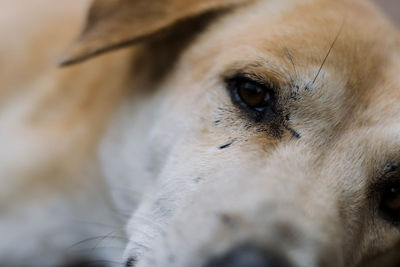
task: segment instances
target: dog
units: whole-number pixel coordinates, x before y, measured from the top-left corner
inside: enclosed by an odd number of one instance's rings
[[[0,177],[2,186],[0,190],[0,266],[52,266],[219,267],[328,267],[379,266],[394,267],[400,265],[400,118],[400,34],[372,2],[365,0],[125,0],[66,1],[34,0],[24,2],[24,12],[14,1],[6,0],[3,7],[2,50],[0,132]],[[63,53],[81,27],[80,37]]]

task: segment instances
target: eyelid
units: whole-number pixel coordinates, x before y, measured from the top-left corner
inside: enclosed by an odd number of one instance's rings
[[[262,77],[259,76],[259,75],[252,73],[241,73],[236,75],[238,77],[242,77],[246,79],[248,79],[252,81],[261,84],[259,85],[270,86],[268,82]]]
[[[278,88],[277,84],[270,80],[271,79],[266,79],[266,78],[255,73],[249,72],[236,72],[236,73],[227,77],[225,77],[225,81],[228,82],[234,79],[241,78],[245,80],[249,80],[249,81],[257,83],[262,86],[266,87],[271,90],[275,92],[275,88]]]

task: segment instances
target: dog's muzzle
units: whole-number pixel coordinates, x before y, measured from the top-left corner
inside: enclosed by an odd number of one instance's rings
[[[236,248],[232,250],[226,254],[215,258],[210,260],[204,267],[290,267],[291,265],[284,258],[280,257],[275,254],[262,249],[255,246],[248,245],[244,245]]]

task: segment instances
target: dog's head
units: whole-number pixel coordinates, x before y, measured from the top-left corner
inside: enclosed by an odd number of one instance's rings
[[[125,176],[132,180],[157,178],[149,193],[144,194],[128,225],[129,241],[125,254],[129,266],[151,267],[160,266],[272,266],[355,266],[389,254],[400,240],[400,46],[398,34],[372,4],[364,0],[222,0],[179,0],[139,1],[95,1],[84,33],[66,61],[72,63],[102,52],[130,44],[146,42],[135,49],[135,67],[133,83],[147,92],[136,92],[123,103],[112,127],[119,141],[103,149],[104,169],[109,176]],[[124,154],[119,157],[104,155],[112,152]]]

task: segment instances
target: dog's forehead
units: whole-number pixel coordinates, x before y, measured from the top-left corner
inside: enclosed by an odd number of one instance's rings
[[[296,64],[321,63],[337,36],[337,41],[334,45],[334,51],[337,55],[330,58],[330,64],[342,64],[338,68],[348,67],[353,69],[358,67],[362,69],[356,71],[367,73],[368,67],[375,68],[378,63],[391,55],[394,50],[394,46],[400,47],[396,37],[397,33],[381,14],[367,1],[357,0],[324,0],[290,1],[263,1],[243,9],[227,18],[220,29],[224,33],[219,33],[220,39],[224,40],[227,48],[242,45],[252,46],[266,53],[277,52],[288,50],[298,56]]]
[[[256,57],[272,60],[289,68],[294,63],[299,71],[312,67],[318,68],[324,61],[324,69],[330,69],[342,75],[342,80],[347,79],[352,87],[362,87],[362,81],[372,83],[371,79],[378,80],[387,67],[386,61],[398,56],[400,45],[398,33],[380,12],[370,2],[363,0],[305,0],[297,1],[285,0],[281,1],[274,0],[270,1],[259,1],[233,12],[211,28],[203,38],[203,44],[196,52],[204,57],[215,58],[228,61],[238,59],[244,61],[249,55],[248,51],[252,50]],[[286,56],[289,52],[293,60],[289,65]],[[324,60],[329,52],[331,52],[325,63]],[[225,58],[220,57],[221,54],[227,54]],[[253,58],[247,58],[250,62]]]
[[[363,115],[359,114],[360,122],[362,117],[369,121],[383,117],[383,113],[398,114],[400,94],[400,81],[397,74],[400,70],[400,40],[398,32],[384,16],[369,1],[361,0],[305,0],[297,1],[285,0],[281,1],[274,0],[270,1],[260,1],[242,8],[224,18],[206,33],[192,56],[191,60],[205,64],[198,64],[200,72],[207,72],[213,69],[220,71],[236,62],[244,62],[243,66],[250,65],[256,60],[266,62],[264,71],[268,73],[268,68],[272,68],[274,72],[279,72],[288,78],[298,74],[302,80],[312,81],[320,67],[330,75],[321,78],[321,84],[337,83],[345,88],[348,104],[362,106]],[[331,90],[336,86],[319,86],[321,90]],[[219,64],[220,69],[214,67]],[[336,92],[325,92],[331,94]]]

